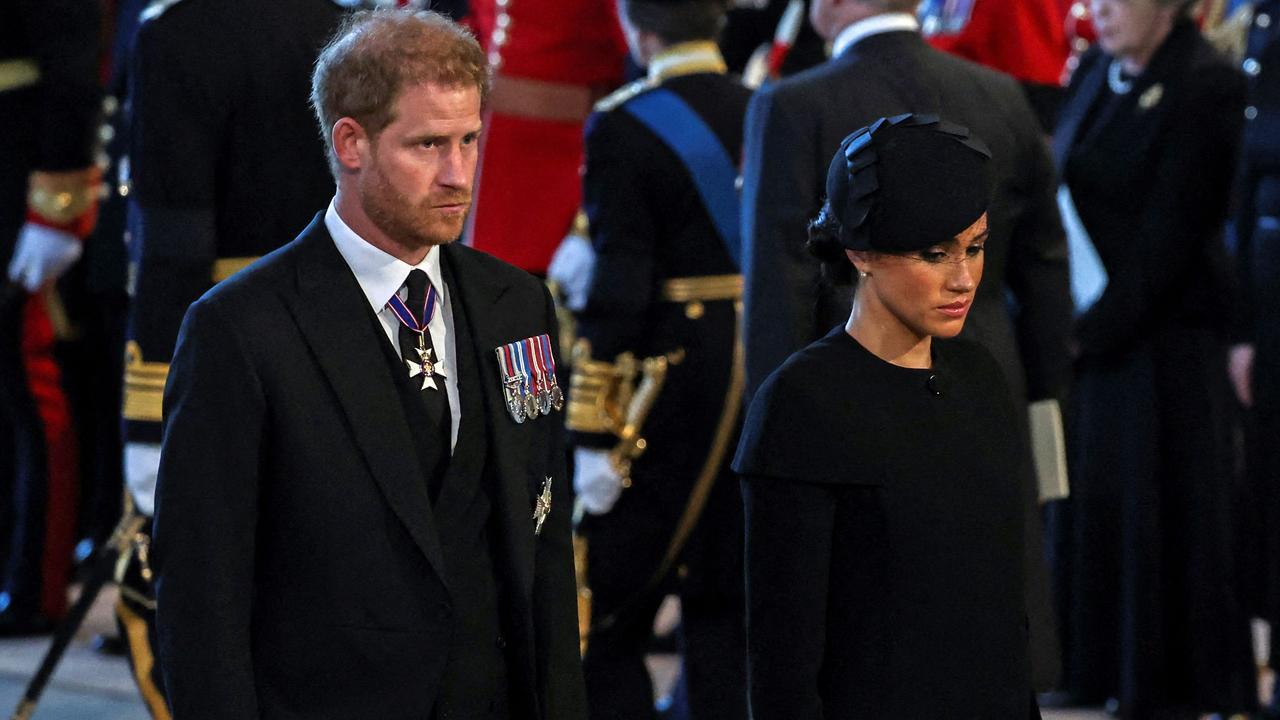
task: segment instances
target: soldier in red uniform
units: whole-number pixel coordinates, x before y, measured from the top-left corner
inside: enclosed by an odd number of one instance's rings
[[[496,70],[489,102],[478,188],[469,236],[472,245],[536,274],[545,274],[552,254],[570,229],[581,201],[580,171],[583,151],[583,125],[595,101],[621,83],[627,50],[613,3],[600,0],[477,0],[471,3],[469,19]]]
[[[1067,35],[1066,22],[1069,3],[1064,0],[926,0],[921,7],[922,29],[933,46],[1012,75],[1021,83],[1046,130],[1051,130],[1063,94],[1062,74],[1071,50]]]
[[[42,631],[64,614],[75,522],[75,446],[66,398],[61,389],[61,371],[53,356],[54,334],[47,303],[50,286],[82,254],[82,242],[92,229],[96,215],[99,170],[92,163],[99,105],[98,62],[99,6],[91,0],[0,3],[0,264],[0,339],[0,635]]]

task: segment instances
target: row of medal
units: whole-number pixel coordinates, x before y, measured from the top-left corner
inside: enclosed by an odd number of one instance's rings
[[[495,350],[503,376],[503,389],[508,411],[517,423],[561,410],[564,404],[564,395],[557,382],[551,341],[548,335],[545,334],[500,346]]]

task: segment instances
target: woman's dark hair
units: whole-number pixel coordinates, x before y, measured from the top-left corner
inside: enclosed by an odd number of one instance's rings
[[[809,236],[806,247],[809,253],[818,259],[822,265],[822,276],[824,281],[833,286],[842,286],[854,284],[853,266],[846,253],[844,245],[840,242],[841,224],[828,202],[824,202],[819,214],[809,223],[808,230]]]

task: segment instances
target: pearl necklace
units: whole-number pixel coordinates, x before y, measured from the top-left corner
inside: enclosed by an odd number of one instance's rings
[[[1113,60],[1108,69],[1108,75],[1107,79],[1110,90],[1117,95],[1125,95],[1133,88],[1133,81],[1123,79],[1120,60]]]

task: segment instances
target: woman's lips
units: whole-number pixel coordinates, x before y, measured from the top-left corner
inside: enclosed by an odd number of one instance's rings
[[[959,301],[938,307],[938,310],[949,317],[956,318],[961,318],[966,315],[970,306],[971,302],[967,300],[963,301]]]

